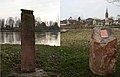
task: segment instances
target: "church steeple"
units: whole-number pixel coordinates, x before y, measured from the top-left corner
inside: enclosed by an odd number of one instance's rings
[[[105,19],[108,18],[109,14],[108,16],[108,9],[106,7]]]
[[[105,25],[110,25],[109,16],[108,9],[106,7],[105,19]]]

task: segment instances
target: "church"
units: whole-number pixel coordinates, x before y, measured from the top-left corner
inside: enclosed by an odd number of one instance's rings
[[[108,9],[106,7],[105,18],[105,25],[108,26],[112,25],[114,21],[113,19],[109,17]]]

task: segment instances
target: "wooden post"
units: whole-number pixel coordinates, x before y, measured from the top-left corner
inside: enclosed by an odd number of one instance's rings
[[[33,12],[34,11],[30,10],[21,9],[22,13],[21,14],[21,72],[34,72],[35,70],[35,21],[34,17]]]
[[[89,62],[90,70],[94,73],[100,75],[104,75],[112,73],[115,71],[116,56],[117,46],[117,40],[113,33],[112,34],[112,30],[110,28],[106,28],[96,27],[93,29],[93,33],[91,38],[90,47],[90,51]]]

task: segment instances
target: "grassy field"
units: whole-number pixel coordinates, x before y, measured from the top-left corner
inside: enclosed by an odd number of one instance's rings
[[[53,77],[52,74],[53,72],[59,74],[60,76],[61,77],[120,77],[120,31],[114,31],[115,34],[118,40],[118,45],[117,43],[118,48],[117,55],[118,56],[117,59],[118,59],[115,72],[113,74],[104,76],[99,76],[92,73],[89,69],[89,42],[91,35],[92,31],[90,30],[80,30],[82,31],[72,32],[61,33],[61,46],[59,47],[52,47],[50,46],[36,45],[35,51],[36,49],[36,63],[41,67],[48,72],[48,77]],[[2,60],[1,58],[2,66],[1,64],[2,77],[7,77],[7,76],[10,72],[12,67],[17,67],[17,64],[20,64],[20,45],[1,45],[1,51]]]

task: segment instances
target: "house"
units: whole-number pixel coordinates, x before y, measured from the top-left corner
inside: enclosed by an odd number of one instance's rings
[[[60,23],[61,27],[63,25],[74,25],[78,24],[78,21],[74,19],[71,17],[67,20],[68,19],[64,20],[61,20]]]
[[[118,20],[114,20],[114,22],[116,25],[120,25],[120,18],[116,19]]]
[[[120,26],[120,18],[118,18],[117,22]]]
[[[115,21],[111,18],[108,18],[109,22],[109,25],[112,25],[114,22]]]
[[[93,20],[95,19],[91,18],[87,18],[86,21],[86,26],[89,26],[93,25]]]
[[[94,26],[99,25],[103,25],[103,24],[100,19],[95,19],[94,18],[93,23]]]
[[[61,20],[60,23],[61,26],[68,25],[69,23],[67,19],[65,20]]]
[[[76,25],[77,24],[77,20],[76,20],[71,17],[68,19],[68,24],[71,25]]]

